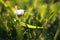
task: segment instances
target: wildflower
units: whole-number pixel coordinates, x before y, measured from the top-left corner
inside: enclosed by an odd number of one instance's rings
[[[13,12],[17,15],[23,15],[24,14],[24,10],[22,9],[18,10],[16,10]]]

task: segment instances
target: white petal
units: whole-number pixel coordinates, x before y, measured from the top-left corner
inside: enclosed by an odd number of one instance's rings
[[[14,22],[16,22],[16,19],[14,19]]]
[[[24,10],[22,9],[18,10],[16,10],[13,12],[17,15],[23,15],[24,14]]]

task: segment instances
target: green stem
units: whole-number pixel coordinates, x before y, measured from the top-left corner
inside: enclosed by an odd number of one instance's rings
[[[54,37],[54,40],[57,40],[58,34],[59,36],[60,29],[58,28]]]

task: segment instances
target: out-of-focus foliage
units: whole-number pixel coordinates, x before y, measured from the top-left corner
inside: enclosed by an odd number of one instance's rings
[[[60,36],[60,0],[0,0],[0,40],[59,40]],[[14,11],[19,9],[24,9],[25,11],[24,15],[18,15],[14,14]]]

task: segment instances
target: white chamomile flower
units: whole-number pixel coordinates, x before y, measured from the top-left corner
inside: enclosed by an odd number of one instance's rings
[[[16,10],[13,12],[17,15],[23,15],[24,14],[24,10],[22,9],[18,9],[20,10]]]

